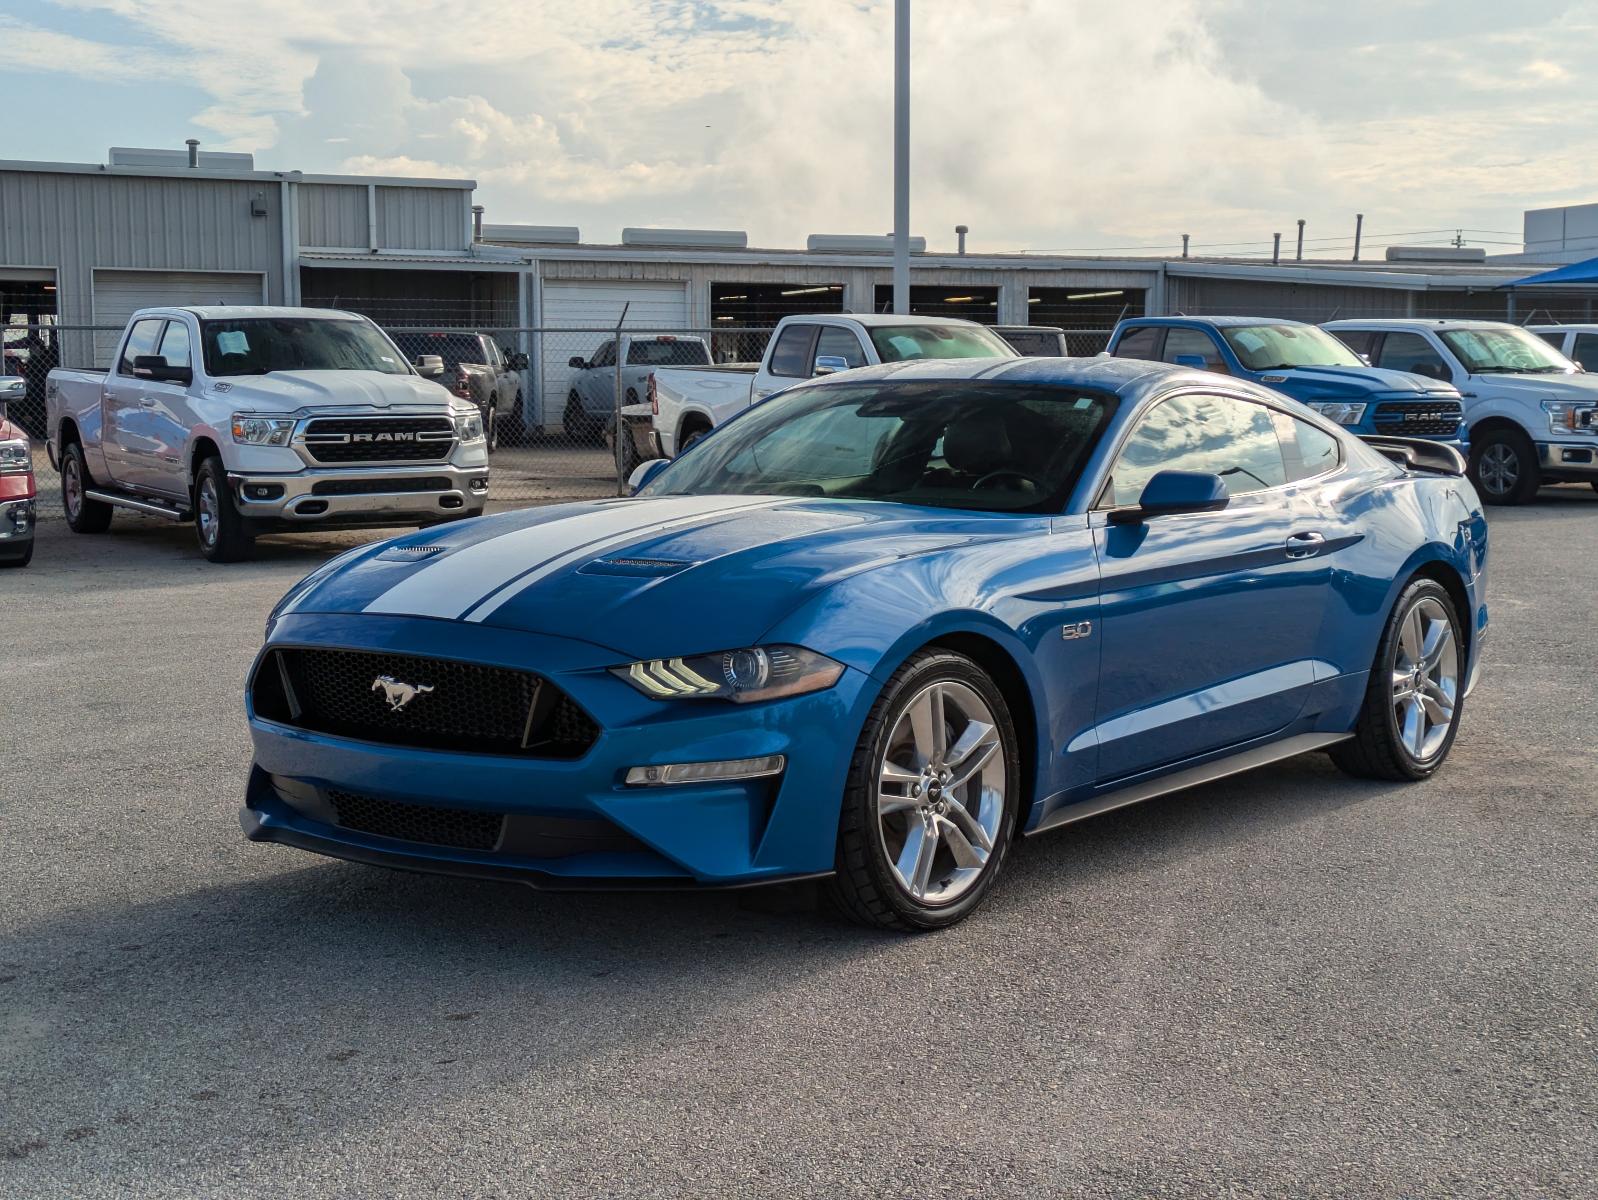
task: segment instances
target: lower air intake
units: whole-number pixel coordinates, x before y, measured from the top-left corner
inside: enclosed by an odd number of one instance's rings
[[[499,844],[505,821],[504,814],[411,804],[353,793],[333,790],[326,794],[335,811],[337,826],[350,830],[398,840],[469,850],[492,851]]]

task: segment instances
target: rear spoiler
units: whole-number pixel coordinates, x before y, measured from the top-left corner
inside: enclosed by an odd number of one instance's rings
[[[1361,440],[1386,457],[1411,471],[1419,471],[1456,476],[1466,476],[1467,466],[1465,458],[1451,446],[1425,439],[1384,436],[1361,436]]]

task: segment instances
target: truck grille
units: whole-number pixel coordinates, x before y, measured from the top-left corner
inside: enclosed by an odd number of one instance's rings
[[[1456,433],[1462,419],[1461,405],[1456,401],[1436,400],[1432,401],[1391,401],[1378,403],[1372,419],[1378,433],[1391,436],[1451,436]]]
[[[394,839],[472,850],[487,851],[495,849],[500,840],[505,821],[505,814],[404,803],[345,791],[330,790],[326,795],[334,810],[337,825],[346,829]]]
[[[385,653],[311,648],[279,648],[266,655],[256,673],[251,696],[257,713],[266,719],[320,733],[406,747],[563,759],[581,757],[598,737],[598,725],[559,688],[533,673],[486,665]]]
[[[318,496],[336,496],[370,494],[419,493],[452,490],[453,485],[448,477],[414,477],[386,478],[373,478],[326,480],[318,481],[313,485],[312,494]]]
[[[301,439],[312,459],[325,463],[442,461],[451,453],[456,436],[453,423],[448,417],[426,416],[400,417],[317,418],[308,422]]]

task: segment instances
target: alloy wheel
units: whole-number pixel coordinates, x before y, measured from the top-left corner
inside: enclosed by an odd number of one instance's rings
[[[204,546],[209,548],[215,545],[218,531],[218,494],[213,477],[208,473],[202,475],[199,486],[196,518],[199,538]]]
[[[1414,760],[1424,763],[1436,756],[1446,744],[1458,701],[1460,654],[1452,623],[1443,605],[1433,597],[1422,597],[1409,610],[1401,621],[1392,670],[1392,699],[1399,740]]]
[[[993,852],[1003,820],[1007,786],[1005,760],[995,716],[977,692],[960,682],[933,682],[916,694],[902,712],[886,740],[878,769],[877,830],[896,884],[914,901],[931,907],[954,902],[978,881]]]
[[[1520,478],[1520,468],[1519,459],[1513,447],[1503,442],[1496,442],[1482,451],[1479,461],[1478,474],[1485,489],[1496,495],[1506,495],[1513,491]]]
[[[62,465],[62,482],[64,503],[68,517],[76,520],[82,507],[83,495],[82,481],[76,456],[68,454]]]

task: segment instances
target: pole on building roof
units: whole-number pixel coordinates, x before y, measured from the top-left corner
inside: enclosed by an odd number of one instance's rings
[[[1182,248],[1181,257],[1185,259],[1189,257],[1189,243],[1190,235],[1186,233],[1181,235],[1182,241]]]
[[[894,103],[894,235],[893,258],[893,313],[902,315],[910,312],[909,263],[909,133],[910,111],[909,62],[910,43],[909,38],[910,12],[909,0],[895,0],[894,45],[895,96]]]
[[[1297,219],[1297,243],[1296,248],[1295,261],[1303,261],[1305,219]]]
[[[1360,260],[1360,246],[1362,233],[1363,217],[1363,213],[1357,213],[1352,260],[1356,262]]]
[[[1278,232],[1273,234],[1273,245],[1272,264],[1275,265],[1279,264],[1280,258],[1280,252],[1281,234]]]

